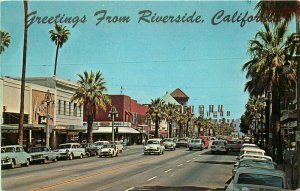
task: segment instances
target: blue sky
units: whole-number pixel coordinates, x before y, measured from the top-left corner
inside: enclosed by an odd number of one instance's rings
[[[179,87],[190,97],[189,104],[194,106],[205,105],[205,111],[211,103],[216,106],[222,104],[225,111],[231,111],[231,118],[237,119],[243,114],[245,105],[249,95],[244,92],[245,77],[241,70],[243,64],[250,58],[247,52],[248,42],[262,26],[260,23],[250,22],[241,27],[239,22],[232,23],[224,22],[217,25],[212,25],[211,20],[218,11],[224,10],[225,15],[233,15],[236,11],[241,14],[255,15],[254,7],[256,2],[250,1],[227,1],[223,2],[211,1],[168,1],[160,2],[156,1],[148,2],[143,1],[101,2],[97,1],[83,2],[52,1],[48,2],[29,1],[29,13],[37,10],[37,16],[44,17],[55,16],[59,14],[73,17],[86,18],[86,23],[78,23],[74,28],[72,24],[66,24],[71,34],[68,40],[59,51],[57,76],[64,79],[77,80],[77,74],[86,70],[101,71],[107,83],[108,93],[117,94],[124,88],[123,93],[142,103],[149,103],[151,99],[160,97],[167,91],[172,91]],[[10,47],[1,55],[1,76],[21,76],[23,32],[23,3],[18,1],[1,2],[1,29],[9,32],[12,38]],[[48,31],[53,28],[53,24],[42,24],[34,23],[28,28],[27,77],[44,76],[52,76],[54,67],[55,45],[50,40]],[[138,22],[141,10],[150,10],[158,15],[164,16],[191,15],[196,11],[196,16],[200,15],[203,23],[154,23]],[[107,10],[107,15],[114,16],[130,16],[130,23],[114,23],[102,22],[96,26],[97,18],[94,13],[101,10]]]

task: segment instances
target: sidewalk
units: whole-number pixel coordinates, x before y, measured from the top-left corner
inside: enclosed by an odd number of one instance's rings
[[[284,156],[284,160],[282,164],[278,164],[278,169],[285,171],[288,181],[288,182],[291,187],[291,188],[296,189],[293,184],[295,184],[297,180],[297,175],[295,170],[295,163],[296,161],[294,157],[296,156],[295,150],[286,150]],[[294,169],[293,167],[294,165]]]

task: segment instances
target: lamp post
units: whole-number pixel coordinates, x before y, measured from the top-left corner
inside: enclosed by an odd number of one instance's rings
[[[109,113],[108,117],[111,118],[112,122],[112,142],[114,142],[114,121],[117,116],[118,118],[118,111],[117,111],[115,106],[112,106]]]
[[[47,109],[46,113],[47,111],[46,131],[46,146],[49,147],[50,138],[49,125],[49,118],[50,120],[49,111],[49,107],[51,102],[53,102],[53,101],[49,88],[48,91],[46,93],[43,101],[47,104],[46,111]]]

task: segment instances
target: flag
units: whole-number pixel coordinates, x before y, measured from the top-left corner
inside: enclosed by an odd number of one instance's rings
[[[223,105],[220,105],[220,111],[218,111],[223,113]]]
[[[223,111],[220,112],[220,117],[223,117]]]
[[[199,105],[199,116],[203,117],[204,115],[204,105]]]
[[[190,113],[194,113],[194,106],[189,106],[189,111]]]
[[[209,111],[210,113],[214,113],[214,105],[209,105]]]

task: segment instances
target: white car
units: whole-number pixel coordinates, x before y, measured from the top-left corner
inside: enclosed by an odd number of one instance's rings
[[[176,149],[176,144],[173,140],[172,138],[167,138],[163,139],[164,144],[165,148],[165,149],[169,149],[174,150]]]
[[[242,144],[241,149],[246,148],[244,147],[258,148],[260,148],[255,144],[247,143],[243,143],[245,144]]]
[[[103,146],[100,151],[99,157],[103,157],[102,156],[106,157],[108,156],[113,157],[113,156],[117,157],[118,155],[118,151],[115,144],[107,144],[103,145]]]
[[[144,153],[145,155],[153,153],[160,154],[158,155],[163,154],[164,154],[165,147],[162,139],[157,138],[155,139],[149,139],[144,147]]]
[[[227,153],[226,144],[227,146],[227,141],[223,140],[215,140],[212,142],[211,149],[212,154],[216,153],[217,152]]]
[[[254,155],[263,155],[263,156],[265,155],[265,151],[261,149],[253,148],[246,147],[242,149],[241,150],[239,156],[241,156],[245,154]]]
[[[236,158],[239,160],[249,158],[264,159],[268,161],[273,161],[272,158],[272,157],[266,155],[262,155],[248,154],[244,154]]]
[[[117,149],[118,153],[122,153],[124,148],[124,145],[119,141],[115,141],[113,142],[109,142],[114,144],[115,144],[115,145]]]
[[[71,160],[76,157],[82,158],[86,155],[85,150],[85,148],[81,148],[79,143],[66,143],[64,144],[60,144],[58,150],[54,150],[59,153],[58,157],[59,159],[64,158]]]

